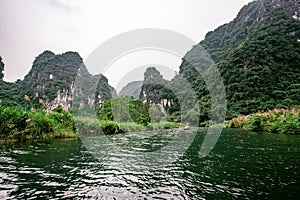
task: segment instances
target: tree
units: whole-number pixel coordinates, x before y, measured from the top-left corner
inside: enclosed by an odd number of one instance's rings
[[[100,103],[99,107],[97,110],[97,115],[100,120],[107,120],[119,122],[133,122],[145,125],[150,121],[149,113],[148,112],[149,108],[149,104],[147,103],[143,103],[141,100],[128,97],[119,97],[109,100],[105,100],[104,102]]]

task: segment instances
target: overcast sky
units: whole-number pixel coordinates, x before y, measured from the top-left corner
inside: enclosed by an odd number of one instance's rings
[[[222,24],[227,23],[234,19],[240,9],[251,0],[157,0],[0,0],[0,53],[5,64],[5,75],[4,80],[9,81],[14,81],[18,79],[23,79],[30,69],[34,58],[45,50],[49,50],[55,53],[62,53],[68,51],[77,51],[82,57],[85,60],[91,52],[103,42],[112,37],[123,32],[141,28],[158,28],[171,30],[183,34],[197,42],[203,40],[206,33],[213,30]],[[115,86],[118,82],[112,83]]]

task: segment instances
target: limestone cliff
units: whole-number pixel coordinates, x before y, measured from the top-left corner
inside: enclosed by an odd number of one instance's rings
[[[10,98],[3,93],[0,93],[0,98],[6,104],[22,104],[24,95],[28,95],[34,104],[38,104],[40,98],[44,101],[47,108],[51,110],[59,105],[68,108],[74,106],[78,108],[89,107],[93,108],[100,102],[106,99],[109,99],[116,95],[115,90],[108,83],[107,79],[102,75],[98,75],[94,76],[89,73],[80,56],[77,52],[68,52],[56,55],[50,51],[45,51],[37,56],[34,61],[31,69],[22,82],[20,79],[15,83],[3,83],[0,89],[6,89],[6,93],[10,93],[12,97],[18,97],[16,98]]]

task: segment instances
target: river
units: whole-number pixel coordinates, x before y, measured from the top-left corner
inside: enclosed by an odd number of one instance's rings
[[[72,139],[33,143],[0,145],[0,199],[299,199],[300,195],[300,136],[286,135],[265,134],[229,129],[223,129],[221,136],[209,155],[203,158],[199,158],[199,150],[206,134],[205,128],[197,131],[181,131],[175,130],[120,134],[83,137]]]

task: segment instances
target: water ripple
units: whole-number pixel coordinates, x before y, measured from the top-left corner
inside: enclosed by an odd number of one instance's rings
[[[51,199],[262,199],[284,198],[295,199],[300,193],[300,138],[292,136],[287,136],[283,139],[275,135],[265,135],[234,131],[226,131],[220,138],[216,146],[206,158],[202,159],[198,158],[198,152],[206,132],[190,133],[174,131],[142,133],[133,133],[85,138],[94,145],[88,147],[80,140],[60,140],[47,143],[17,144],[1,146],[0,157],[0,199],[34,199],[38,198]]]

